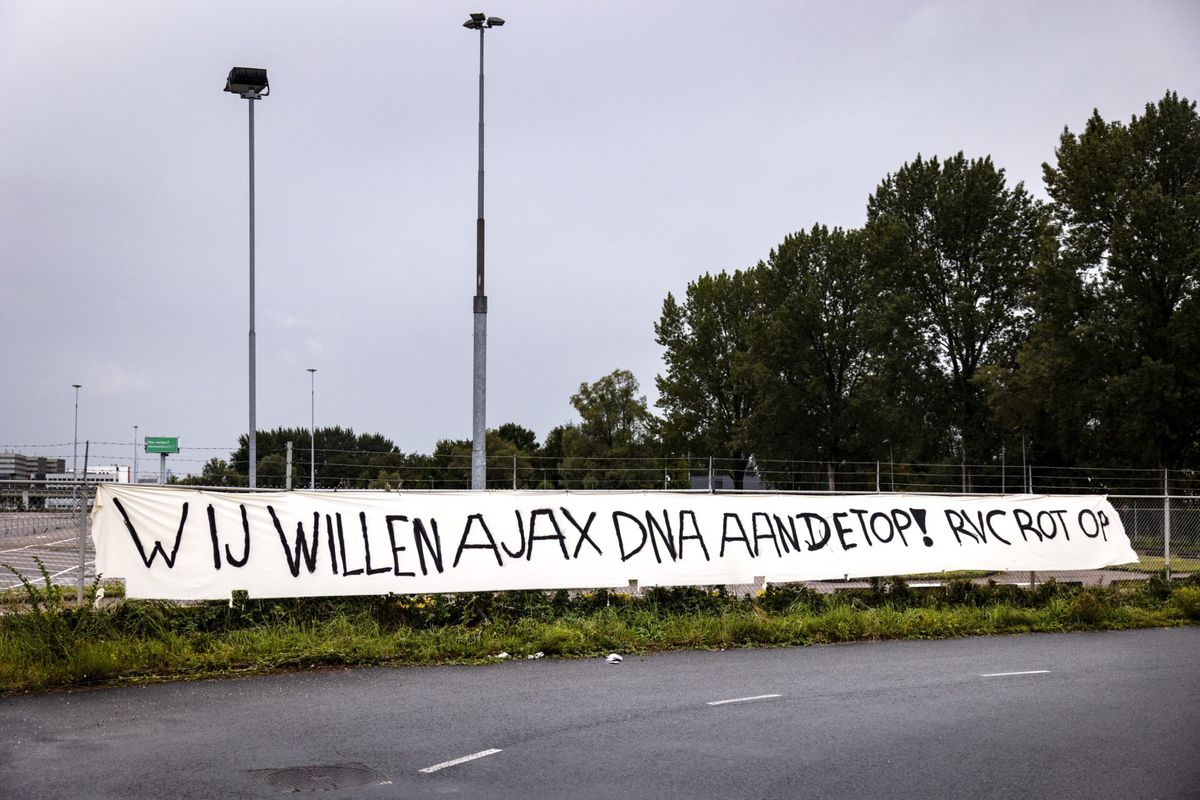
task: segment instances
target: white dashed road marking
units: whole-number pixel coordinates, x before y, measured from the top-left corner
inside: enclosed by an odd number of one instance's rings
[[[978,677],[993,677],[1016,676],[1022,675],[1045,674],[1050,673],[1050,670],[1031,670],[1027,671],[1006,672],[982,674]]]
[[[0,553],[10,553],[24,551],[32,548],[47,547],[69,542],[78,542],[78,537],[70,537],[72,538],[63,539],[52,542],[40,542],[6,550],[0,550]]]
[[[433,773],[443,769],[492,755],[501,752],[501,749],[493,748],[437,764],[418,770],[423,773]]]
[[[765,695],[728,699],[708,702],[705,704],[712,706],[752,701],[766,699],[781,697],[781,694],[765,694]]]

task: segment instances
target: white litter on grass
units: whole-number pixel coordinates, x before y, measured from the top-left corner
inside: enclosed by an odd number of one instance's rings
[[[528,655],[526,658],[530,660],[543,658],[545,654],[541,651],[536,652],[536,653]]]
[[[506,652],[502,652],[491,657],[502,660],[510,658],[510,654]]]
[[[606,663],[613,664],[621,663],[623,661],[623,657],[621,655],[614,653],[610,653],[606,658]]]

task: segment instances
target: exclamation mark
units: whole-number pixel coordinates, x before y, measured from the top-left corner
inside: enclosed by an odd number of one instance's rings
[[[926,523],[926,510],[913,508],[911,511],[915,521],[922,533],[923,544],[928,547],[932,547],[934,543],[928,534]]]

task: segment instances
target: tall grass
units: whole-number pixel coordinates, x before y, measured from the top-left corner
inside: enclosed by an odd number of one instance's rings
[[[977,635],[1180,625],[1200,622],[1200,587],[1151,582],[1132,588],[1080,589],[1045,583],[1035,591],[961,582],[918,593],[899,581],[883,581],[871,589],[823,596],[802,587],[773,586],[757,597],[736,598],[721,590],[655,589],[636,599],[603,591],[586,594],[515,592],[447,596],[350,598],[177,604],[131,600],[106,607],[73,607],[57,589],[25,584],[25,606],[0,616],[0,692],[39,691],[59,687],[251,673],[330,666],[469,663],[494,662],[501,652],[519,658],[540,652],[548,656],[581,657],[666,650],[801,645],[887,639],[933,639]]]

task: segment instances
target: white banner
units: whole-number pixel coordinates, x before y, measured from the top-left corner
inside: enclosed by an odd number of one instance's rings
[[[954,570],[1010,570],[1033,571],[1091,569],[1137,561],[1119,517],[1102,496],[1004,496],[709,494],[650,492],[421,492],[301,492],[240,493],[100,484],[91,520],[100,574],[125,579],[129,598],[220,599],[244,589],[252,598],[574,588],[622,587],[634,579],[642,586],[746,584],[758,577],[777,582],[914,574]]]

